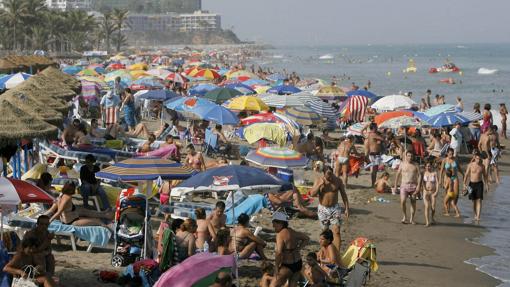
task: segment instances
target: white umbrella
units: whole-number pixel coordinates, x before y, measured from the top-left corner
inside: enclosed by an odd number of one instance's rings
[[[303,106],[306,104],[305,103],[301,98],[287,95],[283,95],[269,94],[269,95],[261,97],[261,100],[269,106],[272,107],[280,108],[289,107],[296,107]]]
[[[417,106],[417,103],[413,101],[413,100],[406,96],[400,95],[390,95],[382,98],[375,102],[371,107],[377,110],[378,111],[392,111],[402,109],[409,109],[413,106]]]

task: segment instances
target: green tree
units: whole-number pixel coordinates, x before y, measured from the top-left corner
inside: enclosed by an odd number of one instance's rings
[[[129,27],[128,18],[129,11],[115,8],[112,13],[112,18],[114,25],[114,27],[117,33],[116,38],[117,39],[116,44],[116,51],[119,53],[123,42],[122,39],[123,39],[122,30]]]
[[[17,31],[20,24],[23,24],[22,20],[27,14],[27,6],[25,1],[15,0],[8,0],[4,2],[4,10],[2,13],[1,17],[4,18],[12,30],[12,47],[14,50],[17,48],[18,36]]]
[[[109,13],[104,13],[100,19],[98,24],[100,29],[103,31],[106,49],[107,52],[110,53],[111,37],[112,35],[115,31],[115,26],[112,20],[113,20],[111,14]]]

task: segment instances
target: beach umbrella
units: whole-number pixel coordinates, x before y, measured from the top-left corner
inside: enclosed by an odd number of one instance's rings
[[[482,119],[483,118],[482,114],[474,112],[470,112],[464,111],[458,114],[466,118],[471,122],[477,121]]]
[[[442,104],[444,105],[439,105],[432,107],[424,112],[424,114],[428,117],[430,117],[438,115],[442,113],[449,112],[455,112],[455,106],[450,104]]]
[[[241,124],[244,125],[250,125],[256,123],[272,122],[276,122],[280,119],[275,115],[275,113],[268,112],[263,112],[241,119]]]
[[[176,97],[180,97],[179,95],[172,91],[168,90],[141,90],[134,94],[135,99],[145,99],[152,100],[165,101]]]
[[[85,69],[81,71],[76,75],[80,76],[88,76],[99,77],[100,75],[96,70],[87,68],[88,69]]]
[[[409,109],[418,104],[415,102],[410,98],[406,96],[400,95],[390,95],[379,99],[371,106],[374,109],[380,112],[383,111],[392,111],[402,109]]]
[[[171,73],[170,71],[163,69],[153,69],[146,71],[146,74],[156,77],[160,78],[161,79],[166,79]]]
[[[417,127],[417,128],[421,127],[424,123],[421,121],[413,117],[407,116],[398,116],[400,117],[395,117],[387,120],[381,123],[378,127],[380,128],[384,128],[397,129],[400,127]],[[425,125],[429,125],[427,124],[425,122]]]
[[[0,98],[0,113],[3,117],[0,117],[0,143],[8,142],[15,143],[24,138],[39,138],[56,137],[58,130],[56,127],[48,123],[38,119],[31,115],[23,111],[8,101]]]
[[[303,106],[306,104],[305,103],[301,98],[290,95],[284,95],[268,94],[265,96],[261,97],[261,100],[269,106],[271,107],[275,107],[280,109],[286,107],[298,107]]]
[[[323,101],[319,100],[313,100],[315,101],[310,101],[306,103],[306,106],[310,107],[310,109],[318,114],[319,116],[330,119],[332,118],[334,119],[338,118],[340,114],[339,111],[334,108],[329,104]]]
[[[134,64],[128,67],[128,70],[147,70],[148,68],[147,64],[145,63],[138,63]]]
[[[84,69],[80,66],[67,66],[62,69],[62,72],[67,73],[65,74],[73,75],[73,76],[77,74]]]
[[[269,110],[269,107],[259,98],[252,96],[239,96],[241,97],[234,98],[229,102],[227,106],[229,109],[238,110],[245,110],[256,111]]]
[[[104,179],[124,181],[135,181],[156,180],[160,178],[164,180],[181,180],[189,178],[195,174],[196,172],[189,168],[185,167],[178,163],[164,159],[145,157],[138,158],[132,158],[114,164],[96,173],[96,177]]]
[[[255,90],[257,94],[263,94],[267,93],[267,91],[272,87],[270,86],[258,86],[253,90]]]
[[[346,96],[345,92],[339,87],[335,86],[325,86],[320,88],[316,94],[316,96],[322,99],[326,100],[330,100],[339,99],[342,97]]]
[[[120,63],[113,63],[109,65],[108,65],[106,69],[109,70],[116,70],[125,69],[126,67],[126,66]]]
[[[255,86],[265,86],[269,85],[269,82],[259,79],[255,79],[251,78],[253,79],[249,79],[241,82],[244,83],[242,84],[249,86],[253,88]]]
[[[120,77],[122,82],[128,85],[132,82],[133,78],[133,77],[128,71],[124,70],[116,70],[106,74],[104,77],[104,81],[107,82],[114,82],[117,77]]]
[[[320,98],[319,98],[311,93],[312,92],[307,91],[303,91],[298,93],[292,94],[289,96],[297,97],[302,101],[306,103],[308,102],[320,100]]]
[[[215,71],[216,70],[209,69],[202,69],[191,75],[191,74],[189,75],[195,78],[203,78],[208,80],[212,80],[220,78],[222,76]]]
[[[216,104],[208,100],[203,98],[191,97],[179,97],[181,98],[176,98],[166,102],[165,104],[166,108],[177,111],[184,112],[193,112],[194,109],[201,106],[210,105],[216,105]]]
[[[253,167],[237,165],[229,165],[225,166],[208,169],[195,175],[179,184],[178,186],[173,188],[172,192],[183,194],[191,192],[208,191],[221,191],[244,190],[278,189],[285,184],[282,180],[273,175],[267,173],[261,169]]]
[[[168,80],[177,83],[184,84],[184,83],[189,81],[187,78],[178,73],[174,72],[170,72],[166,78],[166,80]]]
[[[138,79],[144,77],[148,77],[152,76],[150,75],[144,70],[131,70],[133,71],[129,71],[129,73],[132,77],[134,79]]]
[[[220,104],[228,100],[237,96],[242,95],[243,94],[239,91],[235,89],[229,88],[217,88],[215,89],[210,91],[205,94],[204,98],[208,99],[216,103]]]
[[[32,76],[29,74],[23,73],[19,73],[3,76],[0,80],[0,90],[11,89],[17,86]]]
[[[298,123],[304,125],[310,126],[312,125],[316,126],[322,123],[321,118],[321,117],[311,109],[303,106],[304,107],[295,107],[288,109],[285,111],[285,115],[292,119]]]
[[[40,188],[26,181],[10,178],[4,177],[0,177],[0,206],[15,206],[21,203],[41,203],[52,204],[55,199],[50,195]]]
[[[377,125],[379,125],[388,120],[394,118],[404,116],[412,117],[414,114],[413,112],[409,111],[393,111],[391,112],[385,112],[375,116],[374,121]]]
[[[287,78],[286,76],[279,73],[274,73],[272,74],[268,76],[267,75],[267,79],[274,82],[286,79]]]
[[[267,90],[268,93],[280,94],[281,95],[288,94],[292,94],[301,92],[302,91],[298,88],[294,86],[290,85],[278,85],[280,86],[275,86]]]
[[[219,87],[213,84],[207,83],[205,84],[200,84],[192,87],[189,91],[189,95],[204,95],[208,92],[210,91],[218,88]]]
[[[372,101],[374,101],[379,97],[373,93],[369,91],[363,90],[352,90],[345,93],[348,97],[357,96],[362,96],[366,97]]]
[[[201,69],[198,67],[193,66],[193,67],[190,68],[185,70],[184,73],[189,76],[192,77],[194,77],[196,73],[198,73]]]
[[[160,79],[153,77],[144,77],[139,79],[132,82],[132,87],[135,86],[134,89],[138,90],[142,89],[151,88],[164,88],[164,85],[162,84]]]
[[[211,121],[223,125],[236,125],[239,123],[239,119],[236,114],[226,108],[222,106],[216,105],[204,105],[194,108],[192,112],[204,120]]]
[[[283,123],[255,123],[243,128],[242,132],[242,136],[246,139],[248,143],[252,144],[257,142],[262,139],[265,139],[274,142],[280,146],[285,146],[287,139],[287,132],[292,136],[297,134],[292,134],[292,131],[288,130],[288,126]]]
[[[466,124],[470,122],[471,121],[467,118],[457,113],[453,112],[443,112],[445,113],[438,114],[434,116],[432,116],[426,121],[433,127],[440,127],[451,126],[458,122],[461,124]]]
[[[347,128],[347,135],[363,136],[363,132],[366,127],[371,123],[369,122],[359,122],[353,124],[348,127]]]
[[[249,152],[246,157],[246,160],[262,166],[270,167],[283,168],[304,167],[308,165],[309,159],[296,151],[289,149],[285,147],[264,147]]]
[[[258,79],[259,77],[255,74],[251,72],[244,70],[241,70],[237,71],[230,73],[227,74],[227,79],[237,79],[241,81],[245,81],[251,79]]]
[[[256,91],[249,86],[241,83],[234,83],[230,84],[224,85],[224,87],[237,90],[243,94],[243,95],[256,94]]]
[[[160,276],[154,287],[164,287],[168,286],[179,287],[206,287],[211,286],[215,283],[215,279],[220,271],[225,271],[234,269],[236,265],[234,255],[224,255],[222,256],[207,252],[203,252],[194,255],[188,258],[179,264],[175,265]]]

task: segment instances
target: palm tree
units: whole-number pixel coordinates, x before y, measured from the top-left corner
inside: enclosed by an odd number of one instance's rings
[[[39,26],[34,26],[32,27],[31,28],[31,36],[30,40],[32,45],[32,48],[38,50],[43,50],[45,49],[48,42],[48,31],[45,27]]]
[[[119,40],[115,42],[117,43],[116,49],[117,53],[121,51],[120,50],[122,45],[123,34],[122,36],[122,29],[123,29],[130,26],[128,22],[127,23],[129,11],[115,8],[113,11],[112,16],[114,26],[117,32],[117,36],[115,37]]]
[[[12,27],[12,48],[15,50],[17,47],[17,30],[18,24],[22,23],[21,21],[27,14],[27,7],[25,1],[13,0],[6,0],[4,3],[4,10],[1,17],[4,17],[9,25]]]
[[[25,50],[28,47],[27,42],[29,41],[34,45],[34,39],[32,39],[33,35],[32,33],[36,27],[40,28],[41,27],[45,27],[46,23],[41,20],[45,17],[44,16],[48,11],[44,0],[22,0],[25,4],[26,8],[25,15],[21,20],[23,24],[24,30],[25,39],[24,46]],[[40,32],[42,30],[37,30]]]
[[[105,37],[105,41],[107,53],[111,53],[110,52],[111,37],[115,30],[115,27],[113,22],[112,21],[112,17],[110,13],[104,13],[100,20],[98,24],[100,28],[103,32]]]

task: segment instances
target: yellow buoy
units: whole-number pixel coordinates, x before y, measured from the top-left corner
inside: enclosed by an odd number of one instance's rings
[[[387,72],[387,76],[391,76],[391,72]]]

